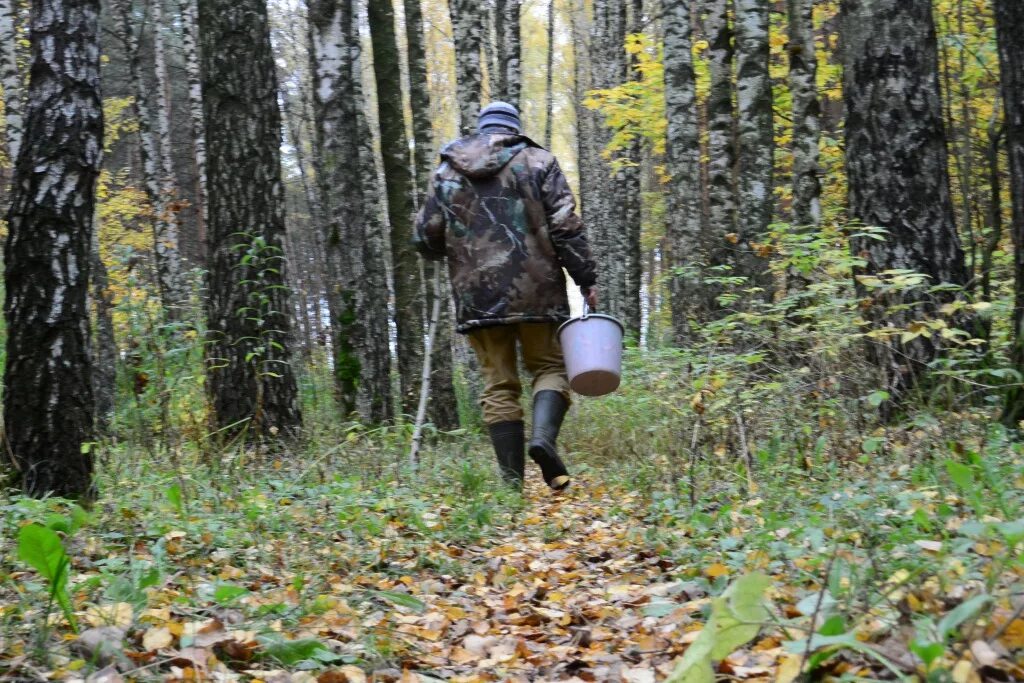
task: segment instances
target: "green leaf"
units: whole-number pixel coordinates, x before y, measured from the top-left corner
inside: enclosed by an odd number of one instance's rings
[[[19,559],[28,564],[52,584],[62,587],[66,581],[68,564],[66,553],[59,537],[53,529],[36,524],[30,524],[22,527],[19,533],[18,554]]]
[[[294,666],[303,661],[312,661],[327,664],[343,660],[344,657],[331,651],[327,646],[318,640],[310,638],[293,640],[285,640],[264,638],[263,643],[265,655],[274,659],[286,666]]]
[[[962,624],[969,619],[975,616],[985,605],[991,601],[991,597],[987,595],[977,595],[962,603],[943,617],[939,622],[938,627],[938,631],[941,638],[945,639]]]
[[[250,592],[247,588],[232,584],[222,583],[217,585],[214,591],[213,596],[214,601],[222,605],[229,603]]]
[[[970,491],[974,484],[974,475],[972,469],[968,466],[952,460],[947,460],[945,464],[947,472],[950,478],[961,490]]]
[[[369,591],[374,595],[379,598],[383,599],[397,606],[406,608],[418,613],[424,612],[427,607],[425,603],[409,594],[392,591],[381,590],[379,591]]]
[[[934,661],[943,655],[946,649],[944,645],[940,643],[921,644],[916,640],[909,643],[909,648],[912,652],[920,657],[927,667]]]
[[[879,390],[868,395],[867,400],[870,406],[876,408],[886,401],[890,398],[889,392]]]
[[[665,602],[652,602],[644,607],[642,611],[645,616],[659,618],[667,616],[673,612],[678,606],[677,604]]]
[[[167,488],[166,495],[167,497],[178,513],[182,515],[184,514],[184,506],[182,492],[180,485],[176,483]]]

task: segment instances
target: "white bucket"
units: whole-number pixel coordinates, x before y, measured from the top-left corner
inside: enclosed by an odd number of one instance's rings
[[[570,386],[574,392],[584,396],[603,396],[616,390],[620,384],[621,376],[622,345],[624,330],[622,323],[612,316],[600,314],[590,314],[585,306],[583,316],[566,321],[558,330]]]

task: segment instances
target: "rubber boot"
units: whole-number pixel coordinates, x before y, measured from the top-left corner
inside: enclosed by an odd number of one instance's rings
[[[540,466],[544,480],[553,490],[561,490],[569,486],[570,480],[566,466],[558,455],[556,443],[563,420],[569,405],[567,400],[559,391],[544,390],[537,393],[534,398],[533,421],[533,431],[528,450],[530,457]]]
[[[520,421],[509,421],[489,425],[489,432],[492,444],[496,455],[503,481],[510,486],[521,488],[523,484],[525,468],[525,444],[524,423]]]

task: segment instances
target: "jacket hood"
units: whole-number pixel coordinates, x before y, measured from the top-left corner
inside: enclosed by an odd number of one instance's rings
[[[515,134],[495,133],[478,133],[451,142],[440,151],[441,158],[448,163],[459,173],[471,179],[478,179],[491,177],[499,173],[519,152],[528,147],[539,147],[534,142],[525,136]]]

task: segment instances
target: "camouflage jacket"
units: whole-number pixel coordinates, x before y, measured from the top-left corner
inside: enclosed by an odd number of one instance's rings
[[[432,189],[416,221],[414,242],[419,252],[436,261],[447,256],[460,333],[491,325],[524,322],[560,322],[570,317],[563,266],[579,287],[588,287],[596,283],[595,266],[580,217],[576,214],[574,197],[554,156],[522,135],[492,133],[472,135],[450,143],[441,152],[441,163],[434,176]]]

